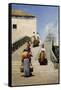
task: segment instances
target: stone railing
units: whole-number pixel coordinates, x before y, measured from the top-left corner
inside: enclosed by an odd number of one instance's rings
[[[50,55],[51,61],[55,63],[56,61],[57,63],[57,59],[52,50],[50,50]]]
[[[50,58],[53,63],[55,68],[58,68],[58,60],[54,54],[51,48],[50,51]]]
[[[21,39],[12,44],[12,52],[14,52],[15,51],[28,41],[30,41],[30,37],[26,36]]]

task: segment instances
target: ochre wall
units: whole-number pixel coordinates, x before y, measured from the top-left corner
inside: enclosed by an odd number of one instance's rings
[[[12,43],[16,42],[16,41],[25,36],[30,36],[30,38],[33,34],[33,32],[36,32],[36,18],[32,18],[18,17],[12,17]],[[15,29],[13,29],[13,24],[17,24],[17,28]]]

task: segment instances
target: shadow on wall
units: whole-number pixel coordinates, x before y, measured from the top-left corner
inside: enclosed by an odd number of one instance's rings
[[[26,36],[21,39],[12,44],[12,52],[16,51],[18,49],[24,44],[28,41],[32,40],[29,38],[31,37]]]

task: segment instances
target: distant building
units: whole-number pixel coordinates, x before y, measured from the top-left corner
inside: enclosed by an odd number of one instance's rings
[[[29,36],[29,37],[33,36],[33,32],[37,33],[36,32],[36,17],[30,14],[24,12],[20,10],[14,10],[16,9],[13,10],[12,8],[12,28],[11,26],[12,30],[12,44],[17,41],[24,37],[25,36]]]

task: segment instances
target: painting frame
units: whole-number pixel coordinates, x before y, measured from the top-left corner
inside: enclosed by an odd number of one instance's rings
[[[23,5],[27,6],[25,5],[36,6],[43,6],[50,7],[48,6],[54,7],[58,7],[58,25],[59,33],[58,31],[59,37],[58,35],[59,41],[59,57],[60,59],[60,6],[56,5],[45,5],[35,4],[31,4],[17,3],[9,3],[8,7],[10,7],[8,9],[9,11],[8,15],[9,13],[8,18],[9,16],[8,20],[9,24],[8,25],[9,30],[8,33],[9,40],[8,43],[9,41],[8,46],[8,53],[9,51],[8,59],[9,57],[8,64],[8,86],[9,86],[13,87],[12,84],[12,34],[11,23],[12,25],[11,16],[12,4],[19,5]],[[60,83],[60,60],[59,60],[59,64],[58,77],[58,83],[53,83],[49,84],[51,83],[45,84],[36,84],[24,85],[17,85],[19,86],[32,86],[41,85],[45,85],[58,84]],[[16,88],[17,86],[16,84],[16,86],[14,85]]]

